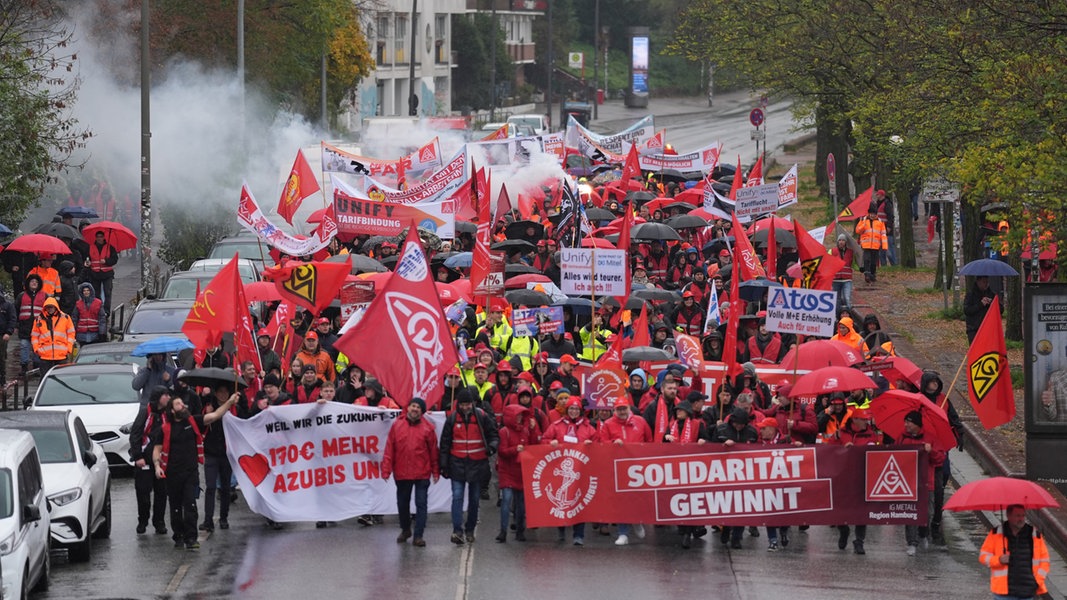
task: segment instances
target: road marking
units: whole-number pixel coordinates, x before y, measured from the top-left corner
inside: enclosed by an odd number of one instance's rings
[[[181,583],[191,566],[191,564],[187,563],[181,565],[177,570],[166,588],[165,593],[172,594],[176,592]]]
[[[473,548],[471,544],[467,544],[462,549],[461,558],[459,568],[459,579],[455,596],[455,600],[466,600],[468,593],[468,582],[471,576],[473,568]]]

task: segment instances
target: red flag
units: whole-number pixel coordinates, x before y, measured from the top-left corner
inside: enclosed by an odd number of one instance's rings
[[[745,185],[747,187],[757,186],[763,184],[762,166],[763,160],[763,155],[761,154],[750,171]]]
[[[292,218],[304,198],[321,190],[315,177],[301,150],[298,150],[297,155],[283,189],[276,212],[288,223],[292,224]]]
[[[406,157],[397,161],[397,189],[406,189],[406,177],[405,164],[407,161]]]
[[[617,370],[622,370],[622,355],[623,335],[617,335],[608,350],[601,355],[594,365],[597,368],[605,368]]]
[[[677,332],[675,332],[674,337],[678,359],[685,365],[697,373],[703,372],[704,365],[703,352],[700,341],[695,337]]]
[[[291,260],[283,266],[276,266],[265,269],[263,273],[265,279],[273,280],[282,298],[303,306],[317,314],[327,307],[337,295],[351,268],[350,262],[347,258],[343,263],[321,262],[317,261],[306,263]]]
[[[635,145],[631,145],[630,149],[625,161],[622,171],[620,181],[623,183],[627,182],[634,178],[640,178],[641,171],[640,166],[638,153]]]
[[[657,408],[654,422],[655,424],[653,442],[662,442],[665,435],[669,427],[669,414],[666,399],[661,396],[657,402]]]
[[[491,133],[482,138],[478,141],[496,141],[508,139],[509,128],[509,124],[506,123]]]
[[[457,352],[432,279],[430,266],[417,234],[417,228],[412,225],[394,274],[370,306],[362,320],[335,342],[335,347],[376,377],[392,394],[399,404],[405,408],[412,397],[424,398],[428,403],[436,403],[442,394],[444,374],[458,362]]]
[[[490,186],[482,177],[478,177],[476,198],[479,210],[475,244],[472,256],[472,263],[470,275],[472,291],[482,286],[491,269],[491,257],[490,252],[491,234],[493,223],[491,218],[487,192]]]
[[[336,219],[335,204],[331,203],[326,209],[323,214],[322,220],[315,230],[321,242],[325,242],[336,235],[337,231],[337,224]]]
[[[206,357],[207,346],[196,346],[193,351],[194,365],[201,365]],[[199,299],[201,294],[201,286],[199,278],[196,285],[196,291],[194,297],[195,298]]]
[[[623,212],[623,220],[616,246],[619,249],[629,251],[630,247],[631,237],[630,233],[634,220],[634,215],[630,203],[628,202],[622,204]]]
[[[511,212],[513,208],[505,185],[502,185],[498,197],[498,199],[495,216],[495,221],[498,222],[505,220],[505,217]]]
[[[243,286],[237,266],[237,254],[212,279],[207,286],[197,297],[182,327],[182,331],[197,348],[213,348],[221,343],[223,333],[234,331],[239,322],[238,309],[238,299],[244,300]]]
[[[766,271],[768,279],[777,280],[777,259],[776,236],[776,227],[773,227],[773,221],[768,231],[767,242],[767,264]]]
[[[237,288],[236,301],[238,321],[234,330],[234,340],[237,371],[240,372],[239,365],[247,360],[252,362],[255,367],[257,373],[263,371],[254,331],[254,325],[249,310],[249,304],[245,296],[243,284]]]
[[[758,277],[766,277],[763,267],[748,237],[735,214],[731,214],[732,224],[731,230],[735,237],[734,254],[735,259],[734,263],[736,267],[732,279],[741,278],[745,281],[750,281]],[[731,293],[731,302],[738,297]]]
[[[848,222],[857,220],[867,215],[872,200],[874,188],[872,186],[857,196],[837,217],[837,222]]]
[[[727,367],[727,375],[734,376],[740,371],[740,365],[737,360],[738,327],[742,310],[742,302],[739,295],[739,278],[736,273],[730,280],[730,304],[728,313],[726,334],[724,342],[723,359]]]
[[[832,289],[832,283],[836,273],[846,265],[843,260],[827,252],[824,246],[817,241],[803,228],[799,222],[794,222],[794,232],[797,243],[798,255],[802,269],[801,286],[807,288],[828,290]]]
[[[634,334],[631,345],[634,346],[649,346],[651,342],[649,330],[649,320],[647,310],[647,303],[643,303],[639,317],[634,321],[633,326]]]
[[[729,195],[729,200],[734,201],[736,200],[736,196],[737,190],[744,186],[744,180],[741,165],[741,160],[738,154],[738,161],[731,187]]]
[[[1016,411],[998,297],[994,296],[983,321],[968,351],[966,358],[969,398],[975,412],[987,430],[1012,421]]]
[[[936,236],[937,225],[938,217],[935,215],[930,215],[927,222],[927,234],[928,236],[927,243],[931,243]]]

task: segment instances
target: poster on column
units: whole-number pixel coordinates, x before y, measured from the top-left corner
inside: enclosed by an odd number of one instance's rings
[[[366,514],[397,514],[395,482],[381,477],[381,465],[389,429],[397,418],[404,418],[399,411],[329,402],[272,407],[245,421],[228,414],[223,419],[227,443],[227,453],[245,500],[253,511],[267,518],[281,522],[306,521],[338,521]],[[430,512],[445,512],[450,509],[451,491],[449,482],[443,479],[430,485],[428,505]],[[425,415],[435,427],[439,438],[445,417],[444,412]]]
[[[596,444],[585,446],[566,444],[558,447],[532,446],[521,454],[528,527],[561,526],[585,522],[762,526],[925,523],[927,518],[926,453],[915,446],[782,446],[742,449],[715,444]]]
[[[563,248],[560,251],[561,279],[561,290],[567,295],[590,296],[629,296],[626,277],[628,267],[625,250]]]
[[[834,335],[837,321],[836,314],[837,291],[833,291],[778,287],[769,289],[769,293],[766,318],[766,326],[769,331],[830,338]]]

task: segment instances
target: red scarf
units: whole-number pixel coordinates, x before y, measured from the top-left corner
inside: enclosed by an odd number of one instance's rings
[[[696,443],[699,431],[699,427],[693,426],[694,418],[686,418],[680,436],[678,429],[679,421],[675,421],[671,424],[669,434],[675,438],[674,443]]]
[[[161,458],[161,467],[165,473],[167,468],[171,437],[171,422],[164,418],[161,425],[163,434],[163,440]],[[188,421],[192,428],[196,437],[197,455],[199,464],[204,464],[203,436],[194,418],[190,416]]]

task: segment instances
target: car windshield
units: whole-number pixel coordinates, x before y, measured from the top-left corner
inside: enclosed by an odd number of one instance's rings
[[[0,469],[0,518],[7,518],[12,516],[13,512],[13,492],[11,472],[9,469]]]
[[[138,402],[138,396],[131,386],[133,376],[132,371],[128,373],[87,373],[71,374],[65,373],[51,374],[42,381],[35,400],[35,407],[55,406],[133,403]]]
[[[508,122],[530,127],[530,128],[534,129],[541,127],[541,121],[540,117],[511,117]]]
[[[92,345],[88,345],[81,348],[75,361],[76,364],[111,363],[130,363],[142,366],[146,365],[146,357],[136,357],[131,355],[126,351],[109,351],[101,352],[91,351]]]
[[[205,281],[210,281],[214,274],[222,270],[227,264],[228,260],[225,262],[215,262],[209,263],[202,261],[198,261],[189,267],[189,271],[202,271],[211,275]],[[240,277],[246,283],[255,282],[255,268],[251,263],[240,261],[237,266]]]
[[[162,295],[162,299],[195,299],[198,286],[199,285],[202,290],[207,284],[214,277],[214,273],[204,273],[202,277],[192,278],[172,278],[167,282]]]
[[[190,307],[177,308],[160,310],[152,309],[139,310],[135,312],[126,330],[126,334],[150,334],[177,333],[181,331],[181,327],[189,313]]]
[[[207,258],[216,258],[229,259],[233,257],[235,253],[241,258],[262,261],[269,257],[268,250],[253,239],[247,242],[241,242],[221,243],[216,245],[212,250],[211,255]]]
[[[41,427],[19,427],[19,429],[29,432],[35,440],[41,463],[62,463],[74,461],[75,457],[71,437],[65,428]]]

